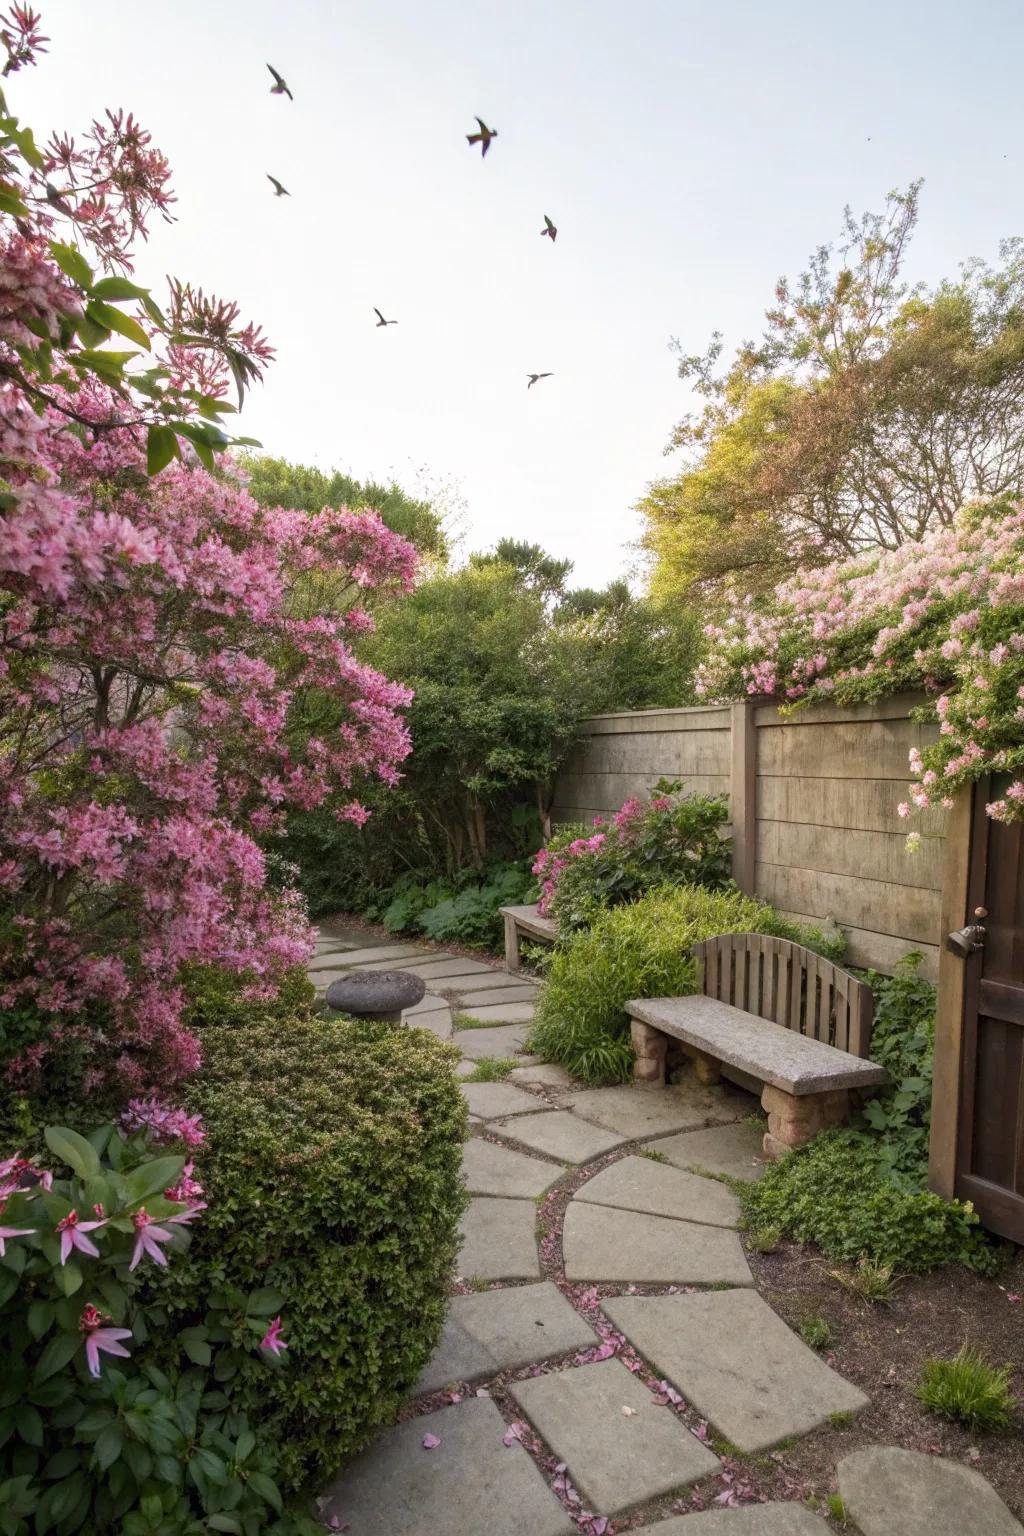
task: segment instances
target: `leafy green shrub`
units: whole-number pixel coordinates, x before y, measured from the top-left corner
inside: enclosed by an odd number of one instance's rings
[[[423,933],[433,940],[495,950],[502,945],[503,921],[499,914],[500,906],[527,903],[535,893],[535,881],[526,863],[497,864],[482,872],[466,870],[454,876],[427,880],[412,874],[400,877],[377,903],[362,908],[364,917],[379,920],[391,933]]]
[[[221,967],[211,965],[186,967],[182,979],[188,998],[184,1014],[188,1026],[196,1030],[215,1025],[247,1025],[256,1014],[267,1021],[287,1019],[308,1008],[315,998],[315,989],[303,968],[297,967],[285,973],[275,998],[255,1000],[251,994],[254,977],[240,976]]]
[[[83,1137],[68,1128],[46,1128],[47,1166],[13,1156],[0,1162],[0,1196],[5,1244],[0,1260],[0,1529],[8,1536],[37,1532],[122,1531],[131,1536],[186,1536],[199,1530],[313,1533],[316,1525],[300,1515],[283,1517],[275,1447],[259,1439],[219,1386],[244,1358],[254,1373],[274,1374],[280,1343],[279,1297],[265,1290],[202,1300],[199,1316],[177,1338],[178,1353],[164,1372],[155,1365],[156,1341],[166,1335],[166,1314],[158,1302],[146,1299],[147,1277],[157,1259],[175,1269],[188,1242],[188,1222],[204,1218],[185,1157],[150,1143],[148,1129],[130,1133],[108,1124]]]
[[[925,1361],[916,1393],[920,1401],[933,1413],[959,1422],[969,1427],[990,1430],[1007,1428],[1012,1421],[1016,1403],[1009,1386],[1013,1366],[994,1367],[988,1363],[978,1350],[965,1343],[951,1359],[934,1358]]]
[[[537,857],[533,872],[541,878],[541,912],[557,921],[560,931],[566,934],[592,924],[603,910],[632,900],[654,888],[665,885],[699,885],[720,891],[731,884],[731,845],[718,831],[729,815],[726,798],[682,794],[682,781],[661,779],[647,802],[629,799],[607,825],[598,817],[592,829],[560,828]]]
[[[814,1242],[831,1258],[852,1262],[863,1258],[902,1274],[920,1273],[957,1259],[986,1274],[993,1271],[996,1259],[980,1228],[977,1215],[969,1204],[945,1201],[932,1192],[906,1190],[893,1182],[874,1138],[849,1128],[826,1132],[767,1168],[759,1181],[739,1188],[746,1221],[753,1228],[776,1224],[787,1235],[801,1242]]]
[[[235,1023],[202,1030],[204,1069],[189,1085],[189,1109],[202,1113],[207,1135],[200,1168],[209,1204],[189,1251],[159,1285],[161,1299],[182,1323],[199,1314],[211,1287],[270,1287],[281,1296],[281,1312],[288,1319],[289,1370],[262,1374],[243,1359],[222,1384],[234,1407],[247,1413],[280,1449],[283,1479],[292,1486],[335,1466],[393,1418],[439,1337],[465,1197],[461,1176],[461,1144],[466,1131],[466,1104],[450,1069],[458,1052],[426,1031],[309,1017],[267,1020],[257,1015],[249,1024]]]
[[[912,1189],[924,1186],[927,1170],[935,1025],[936,988],[919,975],[920,953],[905,955],[893,977],[867,972],[865,978],[874,992],[875,1009],[870,1058],[886,1068],[891,1082],[864,1105],[855,1123],[874,1132],[879,1163],[895,1180]]]
[[[819,1315],[808,1315],[802,1319],[799,1325],[800,1336],[809,1347],[818,1350],[826,1349],[832,1342],[833,1337],[831,1328],[827,1320]]]
[[[557,944],[539,999],[529,1047],[588,1082],[627,1080],[634,1059],[624,1004],[630,998],[689,995],[697,989],[697,969],[691,952],[694,942],[725,932],[791,933],[791,928],[769,907],[738,892],[712,892],[697,886],[664,888],[602,914],[593,926]]]

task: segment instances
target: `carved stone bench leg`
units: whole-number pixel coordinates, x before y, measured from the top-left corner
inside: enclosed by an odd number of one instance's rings
[[[520,969],[519,938],[517,925],[514,918],[507,915],[504,917],[505,935],[505,970],[510,973],[517,973]]]
[[[806,1143],[823,1130],[844,1123],[849,1113],[849,1090],[840,1090],[800,1096],[795,1096],[766,1083],[760,1101],[768,1114],[768,1129],[763,1142],[765,1156],[772,1159]]]
[[[668,1038],[655,1028],[637,1020],[631,1020],[631,1036],[636,1055],[634,1070],[634,1081],[639,1086],[664,1087]]]

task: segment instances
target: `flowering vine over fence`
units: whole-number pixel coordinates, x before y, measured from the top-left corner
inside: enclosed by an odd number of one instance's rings
[[[151,213],[168,213],[168,165],[134,120],[112,112],[83,141],[55,140],[42,152],[0,98],[0,971],[8,1081],[23,1082],[62,1061],[88,1092],[103,1086],[122,1096],[168,1087],[198,1065],[198,1045],[182,1024],[181,970],[186,962],[215,963],[245,974],[257,994],[269,995],[281,971],[309,954],[310,931],[297,897],[271,889],[261,842],[276,833],[288,807],[322,808],[361,824],[358,782],[369,774],[392,784],[410,745],[401,713],[411,694],[354,658],[349,638],[373,623],[357,599],[365,589],[400,591],[412,585],[416,552],[374,513],[327,509],[317,514],[258,506],[227,460],[215,468],[214,453],[229,442],[217,421],[235,409],[222,397],[232,376],[241,392],[271,354],[255,327],[238,325],[235,308],[174,282],[167,315],[123,274]],[[30,62],[39,42],[37,17],[16,6],[0,31],[12,69]],[[96,281],[83,247],[111,274]],[[134,350],[105,347],[115,333]]]
[[[953,790],[991,774],[1006,775],[1006,788],[986,806],[990,815],[1001,820],[1024,819],[1024,505],[1003,502],[964,508],[953,526],[896,549],[797,574],[756,609],[751,602],[720,624],[707,626],[711,651],[698,676],[698,692],[707,697],[768,696],[794,707],[826,698],[846,705],[909,689],[924,689],[931,698],[920,717],[939,721],[939,741],[909,759],[914,781],[899,813],[905,817],[936,803],[949,807]]]

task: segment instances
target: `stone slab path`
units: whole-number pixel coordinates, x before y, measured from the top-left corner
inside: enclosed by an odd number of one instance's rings
[[[761,1504],[683,1512],[694,1484],[713,1507],[727,1476],[713,1447],[727,1440],[741,1453],[753,1455],[865,1406],[867,1399],[803,1343],[756,1292],[738,1231],[740,1202],[715,1175],[757,1179],[763,1129],[751,1116],[758,1102],[741,1090],[687,1081],[671,1090],[581,1089],[564,1070],[525,1054],[537,986],[484,961],[399,942],[375,945],[340,929],[321,933],[309,972],[321,995],[331,979],[353,969],[407,969],[424,978],[429,991],[404,1020],[455,1041],[463,1056],[457,1068],[471,1121],[463,1167],[469,1194],[455,1287],[441,1339],[416,1384],[403,1418],[342,1470],[319,1502],[321,1518],[356,1536],[602,1536],[625,1529],[655,1536],[826,1536],[833,1527],[801,1503]],[[937,1459],[882,1447],[852,1454],[837,1467],[841,1495],[862,1536],[1022,1536],[1024,1531],[977,1471]]]

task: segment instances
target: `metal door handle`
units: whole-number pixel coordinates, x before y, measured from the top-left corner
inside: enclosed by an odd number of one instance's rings
[[[964,958],[983,947],[986,930],[982,924],[976,923],[967,925],[948,934],[946,942],[948,950]]]

